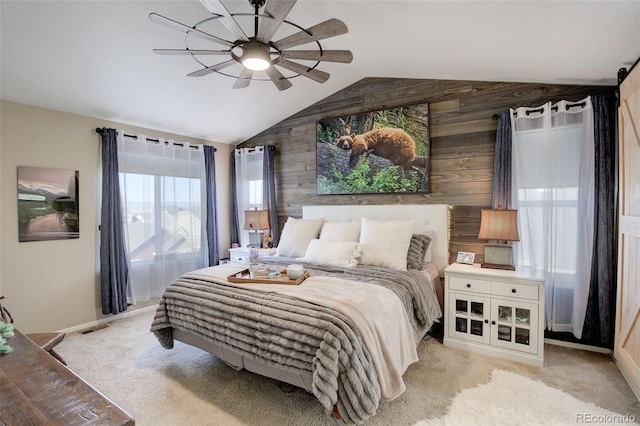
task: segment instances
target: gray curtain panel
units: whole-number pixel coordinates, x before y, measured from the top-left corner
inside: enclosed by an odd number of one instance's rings
[[[492,208],[497,209],[500,205],[505,209],[511,209],[511,193],[512,187],[511,183],[512,175],[512,133],[510,113],[509,110],[505,110],[499,115],[494,158],[494,170],[492,200]]]
[[[615,242],[615,204],[614,171],[615,148],[612,144],[609,116],[610,102],[605,96],[591,96],[594,115],[595,169],[595,185],[594,216],[595,222],[593,256],[589,293],[586,316],[582,336],[583,340],[602,346],[611,348],[614,340],[616,288],[615,261],[616,257]]]
[[[206,229],[208,249],[209,266],[214,266],[218,264],[220,259],[218,235],[217,209],[216,190],[215,167],[215,156],[216,148],[208,145],[204,145],[204,154],[206,181]]]
[[[273,239],[274,248],[278,244],[280,235],[279,231],[275,179],[275,154],[276,148],[272,145],[264,145],[263,170],[263,201],[269,213],[270,234]]]
[[[129,275],[122,217],[119,178],[117,140],[117,134],[115,129],[104,128],[99,131],[102,136],[102,199],[100,237],[100,266],[102,310],[102,314],[116,314],[124,311],[128,308],[127,295],[129,284]]]
[[[239,218],[237,212],[238,208],[237,191],[236,173],[235,154],[235,150],[232,149],[230,159],[231,195],[231,243],[241,243],[240,235],[239,222]]]

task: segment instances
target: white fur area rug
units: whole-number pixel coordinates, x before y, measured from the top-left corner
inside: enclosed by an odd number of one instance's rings
[[[496,369],[491,372],[491,381],[473,388],[463,390],[454,397],[446,415],[440,418],[420,420],[414,426],[503,425],[565,425],[580,424],[637,425],[634,415],[625,415],[606,410],[595,405],[577,399],[565,392],[548,386],[543,383],[506,371]]]

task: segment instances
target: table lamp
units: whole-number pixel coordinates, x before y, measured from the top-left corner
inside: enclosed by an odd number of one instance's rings
[[[489,240],[496,241],[485,245],[485,257],[481,267],[486,268],[510,270],[516,270],[513,261],[513,253],[511,243],[513,241],[519,241],[517,226],[517,210],[503,210],[500,205],[497,210],[481,209],[481,224],[478,239]]]
[[[268,210],[259,210],[255,209],[253,210],[245,210],[244,230],[249,230],[249,247],[254,247],[261,248],[263,241],[263,231],[270,229],[269,223]]]

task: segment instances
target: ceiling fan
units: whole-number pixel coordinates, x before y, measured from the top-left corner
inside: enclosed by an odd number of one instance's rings
[[[248,0],[253,9],[253,13],[230,13],[220,0],[199,0],[213,16],[190,26],[152,12],[149,17],[152,21],[186,33],[184,49],[153,49],[155,53],[166,55],[191,55],[203,68],[186,75],[193,77],[208,75],[214,72],[236,78],[235,89],[248,87],[252,80],[270,80],[280,90],[286,90],[292,86],[291,79],[300,75],[321,83],[327,81],[330,74],[316,68],[322,62],[350,63],[354,57],[349,50],[324,50],[319,41],[332,37],[348,33],[346,23],[334,18],[305,29],[285,19],[298,0]],[[206,26],[212,23],[221,23],[224,29],[232,34],[235,42],[212,34]],[[192,48],[195,40],[192,36],[215,43],[225,47],[219,50]],[[253,36],[248,36],[237,20],[238,16],[253,20]],[[284,22],[295,31],[276,41],[271,40]],[[206,64],[199,59],[203,56],[227,56],[231,58],[211,65]],[[239,75],[230,74],[228,68],[240,63],[243,66]],[[269,79],[258,78],[254,72],[264,71]],[[275,67],[280,67],[289,71],[291,75],[286,76]],[[308,45],[302,51],[289,49]],[[291,60],[302,60],[306,63],[295,62]],[[260,9],[264,6],[262,15]]]

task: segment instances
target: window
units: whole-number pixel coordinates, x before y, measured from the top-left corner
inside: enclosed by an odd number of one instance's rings
[[[245,211],[256,209],[260,210],[264,209],[263,190],[263,174],[264,148],[260,146],[251,148],[239,148],[234,151],[235,164],[236,184],[237,215],[239,222],[239,232],[240,244],[243,248],[249,244],[249,231],[244,229],[244,223]]]
[[[253,208],[261,209],[263,205],[263,179],[255,179],[247,181],[248,191],[249,201],[248,199],[249,204],[248,205],[249,209],[255,209]],[[259,164],[260,170],[261,170],[263,164]]]
[[[152,297],[160,297],[169,284],[186,272],[205,267],[208,255],[205,225],[206,217],[205,171],[203,149],[171,141],[147,139],[143,134],[135,137],[121,137],[119,131],[118,142],[118,153],[123,220],[130,265],[130,287],[129,304],[147,300]]]
[[[543,253],[544,240],[551,239],[555,240],[554,247],[558,257],[558,266],[555,270],[559,273],[575,274],[576,268],[576,260],[574,243],[578,238],[578,188],[553,188],[548,190],[540,188],[532,189],[519,189],[517,197],[518,201],[518,214],[523,218],[519,224],[526,223],[526,226],[522,226],[521,241],[532,241],[531,245],[525,244],[521,245],[522,255],[522,262],[524,266],[534,266],[532,260],[536,258],[533,253]],[[545,210],[550,210],[554,220],[562,231],[562,239],[545,225]]]
[[[128,173],[120,173],[120,184],[126,195],[125,227],[128,236],[130,261],[134,264],[138,262],[149,262],[160,257],[176,258],[176,256],[197,255],[201,249],[201,217],[200,180],[181,177],[159,176]]]
[[[520,242],[515,245],[518,259],[517,265],[538,269],[544,272],[545,278],[546,327],[551,331],[572,332],[577,338],[581,337],[585,314],[590,280],[594,222],[593,216],[594,202],[594,156],[593,115],[590,98],[577,103],[562,101],[553,106],[549,103],[535,109],[521,108],[512,112],[513,143],[512,162],[512,207],[518,210],[518,222]]]

